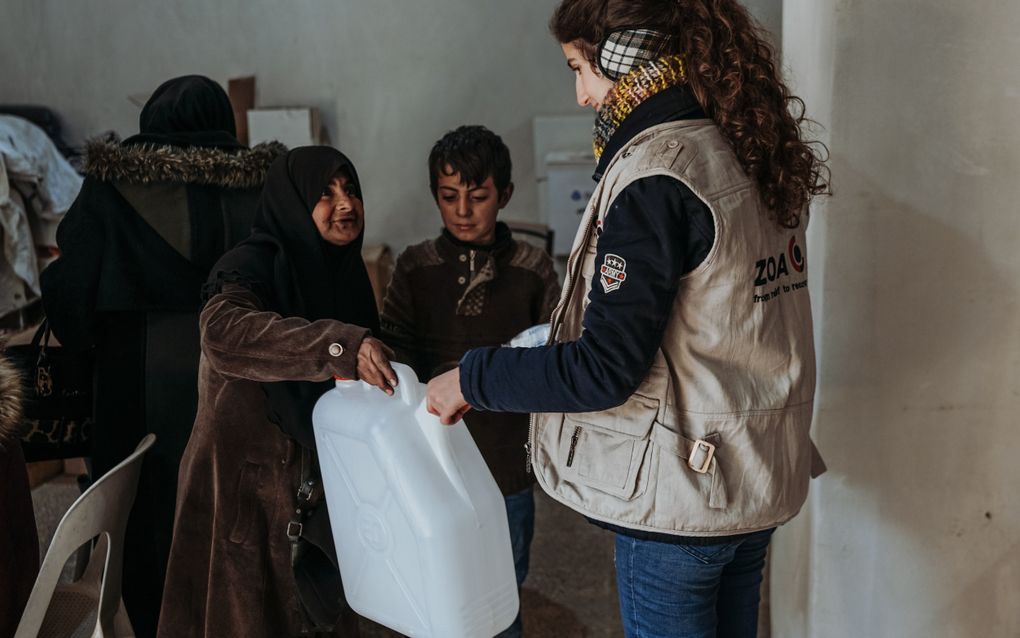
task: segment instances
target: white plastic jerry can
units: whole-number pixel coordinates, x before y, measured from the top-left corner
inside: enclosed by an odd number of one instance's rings
[[[511,624],[520,608],[504,499],[464,423],[444,427],[425,407],[425,389],[409,366],[393,364],[400,384],[392,397],[361,381],[340,381],[317,402],[312,417],[325,491],[346,597],[352,608],[361,615],[413,638],[490,638]]]

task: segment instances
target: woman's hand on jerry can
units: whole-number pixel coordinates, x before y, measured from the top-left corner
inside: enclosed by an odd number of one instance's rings
[[[382,342],[374,337],[366,337],[362,342],[357,355],[357,373],[359,379],[377,387],[387,394],[392,396],[397,385],[397,377],[390,364],[390,360],[395,357],[393,351]]]
[[[439,417],[442,424],[451,425],[461,420],[471,407],[465,400],[460,388],[460,371],[457,367],[432,379],[427,385],[427,406],[430,413]]]

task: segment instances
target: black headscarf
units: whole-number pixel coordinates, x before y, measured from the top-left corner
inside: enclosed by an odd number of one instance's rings
[[[340,172],[347,173],[360,199],[362,191],[355,167],[345,155],[330,147],[301,147],[276,160],[270,167],[250,237],[221,258],[214,268],[204,291],[205,300],[219,292],[226,282],[241,284],[259,296],[264,308],[286,317],[301,317],[309,320],[332,319],[378,331],[378,315],[373,292],[361,254],[364,232],[346,246],[335,246],[322,239],[311,217],[312,210],[333,177]],[[315,400],[329,387],[330,383],[283,382],[263,384],[270,401],[273,419],[289,435],[308,447],[314,447],[310,417]]]
[[[233,110],[228,96],[221,86],[209,78],[198,75],[188,75],[166,81],[157,88],[143,108],[139,120],[139,134],[125,140],[124,144],[156,144],[186,147],[193,146],[233,149],[243,148],[236,138],[236,128]]]

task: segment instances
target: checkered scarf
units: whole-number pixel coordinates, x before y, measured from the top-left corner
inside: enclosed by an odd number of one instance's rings
[[[671,36],[649,29],[636,29],[630,28],[612,31],[598,49],[597,64],[606,78],[616,81],[625,76],[637,67],[657,59],[672,40]]]
[[[601,157],[609,140],[623,121],[642,103],[653,96],[669,88],[686,82],[686,74],[683,59],[676,54],[648,62],[634,69],[619,79],[610,90],[597,114],[593,137],[594,153],[597,159]]]

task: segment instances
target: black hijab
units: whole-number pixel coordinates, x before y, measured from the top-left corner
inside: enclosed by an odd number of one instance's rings
[[[361,254],[364,232],[346,246],[335,246],[322,239],[311,217],[312,210],[333,177],[344,171],[353,183],[358,197],[362,198],[361,186],[354,166],[345,155],[330,147],[300,147],[273,162],[269,170],[250,237],[222,257],[214,267],[204,291],[205,300],[218,293],[227,282],[240,284],[258,295],[265,309],[274,311],[284,317],[301,317],[308,320],[331,319],[368,328],[377,333],[379,324],[374,295]],[[263,384],[270,401],[271,417],[289,435],[308,447],[314,447],[310,418],[313,403],[330,387],[330,383],[283,382]]]
[[[244,148],[236,138],[236,128],[233,110],[228,96],[219,84],[204,76],[188,75],[166,81],[156,89],[143,108],[139,120],[139,134],[125,140],[124,144],[154,144],[187,147],[193,146],[232,149]]]

